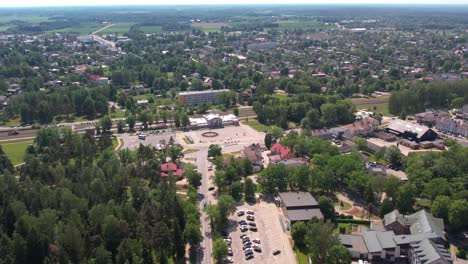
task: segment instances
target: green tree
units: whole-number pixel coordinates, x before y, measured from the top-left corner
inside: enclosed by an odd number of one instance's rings
[[[305,247],[305,239],[307,232],[307,228],[306,224],[302,221],[298,221],[292,225],[291,235],[294,241],[295,245],[296,246],[300,249],[303,250]]]
[[[335,211],[333,201],[331,198],[324,196],[320,196],[318,202],[320,210],[323,214],[326,220],[327,219],[334,219],[335,217]]]
[[[435,197],[435,199],[431,205],[431,212],[434,216],[442,218],[446,220],[448,219],[448,214],[450,205],[452,201],[451,201],[450,197],[442,195]]]
[[[211,158],[215,158],[222,155],[221,150],[222,152],[222,148],[219,145],[215,144],[211,144],[209,147],[208,152],[208,158],[213,157]]]
[[[112,127],[112,121],[110,117],[106,115],[100,120],[101,130],[102,128],[102,133],[109,133]]]
[[[218,263],[222,263],[222,262],[227,255],[228,253],[228,247],[226,242],[221,238],[216,238],[213,242],[213,246],[212,255],[216,261]]]
[[[415,200],[416,193],[416,189],[414,185],[410,183],[407,183],[399,187],[396,196],[396,206],[399,211],[404,214],[409,213],[413,211],[413,207]]]
[[[241,183],[237,181],[238,182],[233,182],[230,187],[230,193],[232,197],[233,197],[235,201],[240,201],[242,198],[243,187]]]
[[[135,117],[133,115],[129,115],[126,119],[126,123],[128,124],[130,130],[133,130],[135,125],[136,121]]]
[[[185,175],[190,185],[191,185],[196,188],[198,188],[200,185],[201,187],[202,174],[197,171],[196,171],[191,167],[185,169]]]
[[[271,146],[273,141],[272,135],[270,133],[266,133],[265,136],[264,142],[267,149],[270,149]]]
[[[333,224],[326,222],[309,222],[307,226],[307,233],[305,239],[306,249],[308,253],[310,253],[313,263],[327,263],[330,256],[330,252],[334,245],[339,244],[338,238]]]
[[[342,245],[340,244],[335,244],[330,250],[329,257],[326,263],[329,264],[351,264],[352,262],[350,253],[348,249]]]
[[[456,200],[451,203],[449,207],[448,216],[449,223],[451,227],[452,227],[456,230],[463,230],[467,228],[468,228],[468,221],[466,221],[466,219],[468,215],[468,201],[466,200]]]
[[[251,178],[247,177],[244,182],[244,196],[246,201],[251,203],[255,202],[255,185],[252,180]]]

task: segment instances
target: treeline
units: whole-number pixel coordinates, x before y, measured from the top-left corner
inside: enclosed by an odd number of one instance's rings
[[[414,196],[424,198],[432,201],[431,208],[432,213],[438,217],[444,218],[455,230],[468,230],[468,225],[466,219],[468,215],[468,148],[463,147],[448,139],[449,148],[447,151],[439,152],[433,152],[411,153],[405,163],[405,170],[413,187],[411,190]]]
[[[0,196],[0,259],[4,263],[168,263],[172,258],[172,263],[185,263],[185,246],[187,242],[199,243],[200,238],[196,190],[191,185],[188,199],[177,195],[173,177],[163,178],[159,176],[161,159],[154,148],[142,146],[136,153],[123,149],[118,155],[113,152],[111,140],[104,135],[99,141],[87,135],[76,134],[67,129],[41,129],[34,145],[29,146],[25,155],[25,163],[19,170],[19,180],[10,170],[5,170],[0,177],[0,185],[2,189]]]
[[[99,115],[105,115],[108,111],[108,100],[116,100],[116,90],[112,87],[86,88],[68,87],[48,93],[44,92],[28,92],[15,96],[9,103],[9,108],[12,113],[20,115],[22,123],[30,123],[34,122],[45,123],[50,123],[56,116],[61,115],[68,117],[73,114],[77,116],[86,116],[89,118],[94,118]]]
[[[331,127],[337,125],[350,123],[354,121],[354,116],[355,108],[349,100],[343,100],[336,96],[328,96],[309,93],[302,93],[289,97],[268,96],[257,97],[258,101],[253,102],[253,108],[257,115],[258,121],[264,124],[278,126],[284,128],[288,128],[288,122],[294,122],[299,124],[304,128],[313,129],[325,127]]]
[[[436,109],[454,107],[459,107],[460,101],[461,100],[461,104],[468,103],[468,83],[467,79],[462,81],[452,82],[433,82],[431,83],[419,82],[412,84],[412,87],[398,91],[393,92],[390,98],[389,105],[389,111],[395,115],[404,115],[422,112],[429,108]]]

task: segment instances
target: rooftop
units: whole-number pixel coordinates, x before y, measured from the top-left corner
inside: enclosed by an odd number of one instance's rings
[[[185,95],[202,94],[207,94],[214,93],[227,92],[230,90],[226,89],[221,89],[219,90],[212,90],[196,91],[192,91],[180,92],[179,95]]]
[[[308,192],[283,192],[278,194],[283,204],[287,207],[295,207],[314,206],[318,206],[317,202],[312,195]]]

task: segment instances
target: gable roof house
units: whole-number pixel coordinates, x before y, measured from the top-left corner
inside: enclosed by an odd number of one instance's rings
[[[389,133],[395,134],[397,136],[402,137],[406,139],[418,142],[425,141],[432,141],[438,138],[438,134],[431,129],[426,126],[424,126],[399,119],[395,119],[390,122],[386,129]]]
[[[178,179],[182,178],[184,173],[184,169],[179,167],[178,165],[172,162],[168,162],[166,163],[162,163],[161,166],[161,177],[166,178],[171,174],[173,175],[171,176],[178,178]]]
[[[443,219],[434,217],[434,216],[425,210],[421,210],[413,214],[409,215],[403,215],[398,212],[398,210],[394,210],[384,216],[384,225],[386,230],[390,230],[394,231],[396,235],[411,234],[415,235],[423,233],[435,233],[440,239],[445,239],[444,230],[444,224]]]
[[[350,124],[345,125],[340,128],[342,128],[348,131],[350,131],[356,136],[364,136],[364,137],[372,135],[378,128],[379,124],[378,120],[375,119],[371,117],[364,117],[364,118],[357,120],[354,122]]]
[[[288,229],[290,230],[292,225],[296,222],[301,221],[308,221],[312,219],[312,218],[323,219],[323,215],[319,208],[318,202],[314,198],[309,192],[283,192],[278,194],[278,201],[281,208],[284,214],[287,218]]]
[[[262,147],[258,143],[256,144],[252,144],[243,148],[243,153],[245,157],[251,161],[254,167],[254,171],[256,172],[260,171],[263,167]]]
[[[447,264],[454,263],[450,255],[450,254],[444,246],[436,243],[432,240],[428,239],[425,239],[420,241],[412,243],[408,258],[411,264]]]
[[[270,149],[271,152],[269,157],[270,163],[276,163],[282,160],[296,158],[295,154],[293,152],[292,148],[288,146],[284,146],[279,143],[275,143]]]

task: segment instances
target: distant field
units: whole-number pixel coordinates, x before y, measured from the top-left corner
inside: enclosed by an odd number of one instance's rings
[[[333,24],[326,24],[321,22],[315,21],[278,21],[279,26],[280,25],[279,29],[329,29],[338,28]]]
[[[46,31],[49,33],[56,33],[54,32],[63,33],[76,33],[82,35],[84,35],[89,34],[103,27],[101,24],[95,23],[92,23],[88,24],[82,24],[75,27],[71,27],[55,30]]]
[[[2,146],[3,150],[8,157],[14,165],[17,165],[23,162],[24,155],[27,148],[30,144],[33,144],[33,140],[19,140],[17,141],[4,142],[0,143],[1,147]]]
[[[7,30],[12,27],[10,26],[0,26],[0,32],[2,32]]]
[[[217,32],[221,30],[221,27],[227,27],[228,25],[228,24],[220,22],[216,23],[202,22],[195,22],[190,25],[194,28],[199,28],[206,32]]]
[[[34,23],[44,22],[49,20],[49,17],[45,16],[0,16],[0,23],[7,23],[15,20],[19,20],[27,22]]]
[[[162,27],[160,26],[140,26],[141,30],[148,34],[157,33],[161,33],[162,31]]]
[[[120,23],[105,29],[99,32],[99,34],[116,34],[114,33],[120,34],[124,34],[128,33],[129,30],[132,25],[134,25],[134,23]]]

